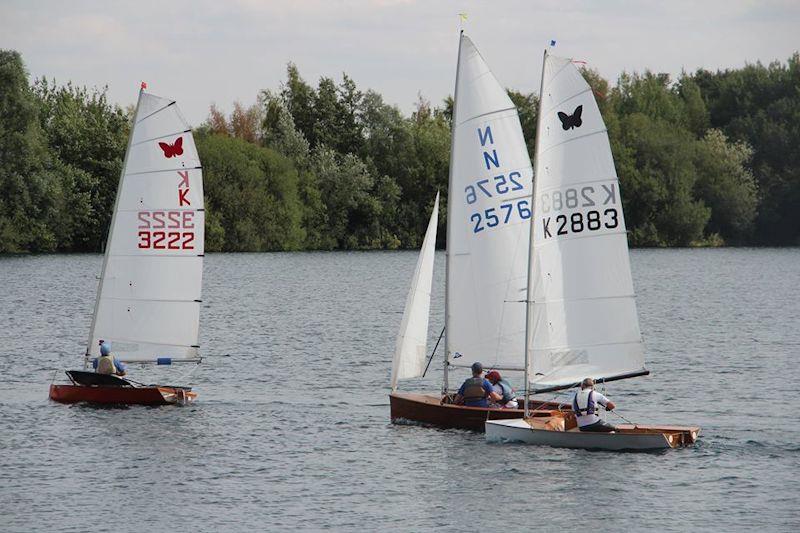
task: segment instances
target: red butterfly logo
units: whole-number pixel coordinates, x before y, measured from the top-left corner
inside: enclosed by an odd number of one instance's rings
[[[179,137],[171,144],[163,142],[159,142],[158,144],[163,151],[166,158],[176,157],[183,154],[182,141],[182,137]]]

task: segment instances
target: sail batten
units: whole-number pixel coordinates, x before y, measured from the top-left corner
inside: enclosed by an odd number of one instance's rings
[[[203,168],[200,166],[190,168],[184,167],[180,167],[172,168],[164,170],[160,169],[156,170],[149,170],[145,171],[131,172],[127,174],[128,177],[133,176],[148,174],[163,172],[172,172],[188,170],[199,170]]]
[[[168,108],[173,105],[176,104],[176,101],[171,101],[171,102],[156,110],[151,112],[145,116],[140,119],[138,119],[135,121],[137,124],[146,120],[154,116]]]
[[[127,301],[148,302],[160,302],[183,303],[200,303],[203,301],[198,299],[177,299],[155,298],[147,298],[125,297],[104,296],[104,299],[109,300]]]
[[[513,106],[508,108],[494,111],[491,111],[463,119],[463,120],[457,123],[457,126],[461,126],[473,121],[480,119],[486,116],[495,114],[499,115],[505,112],[512,112],[509,114],[513,114],[513,116],[517,116],[518,111],[516,107]]]
[[[567,97],[562,100],[552,104],[549,108],[542,111],[546,115],[555,110],[556,110],[571,100],[575,99],[582,96],[587,93],[592,92],[591,88],[588,88],[583,91],[568,97]],[[548,90],[548,87],[544,88]]]
[[[198,358],[199,319],[201,296],[205,217],[200,163],[190,128],[174,102],[141,91],[116,197],[87,354],[91,356],[99,355],[99,340],[111,341],[114,353],[122,360],[153,361],[160,359],[190,360]]]
[[[587,138],[592,136],[599,135],[607,135],[607,130],[603,130],[597,131],[585,134],[586,135],[576,136],[575,138],[569,139],[557,144],[554,144],[542,150],[542,154],[550,150],[557,148],[566,144]]]
[[[157,346],[168,346],[184,348],[199,348],[199,345],[192,345],[172,343],[162,342],[151,342],[136,338],[121,338],[115,339],[119,342],[130,343],[137,343],[146,345]]]
[[[169,137],[173,137],[180,134],[188,133],[192,131],[190,128],[185,130],[176,131],[155,137],[146,139],[133,143],[132,146],[136,146],[151,141],[155,141]]]

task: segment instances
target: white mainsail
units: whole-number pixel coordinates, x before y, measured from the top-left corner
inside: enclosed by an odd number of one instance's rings
[[[524,366],[525,324],[525,301],[531,212],[532,169],[516,108],[469,38],[462,34],[460,43],[454,109],[448,204],[446,319],[446,358],[452,366],[468,366],[478,360],[488,367],[523,370]]]
[[[439,193],[437,192],[433,208],[413,277],[410,291],[407,298],[399,332],[392,366],[391,383],[392,391],[396,390],[398,380],[422,376],[425,368],[427,340],[437,228],[438,224]]]
[[[537,135],[535,204],[530,263],[529,330],[526,349],[530,355],[530,377],[534,390],[575,384],[585,377],[612,378],[646,373],[630,268],[626,231],[618,181],[605,125],[590,87],[571,60],[546,55],[544,60],[539,126]]]
[[[197,360],[204,243],[204,214],[202,172],[192,133],[174,101],[149,94],[141,90],[115,203],[87,351],[87,357],[99,355],[99,340],[111,341],[116,356],[125,361],[160,362]]]

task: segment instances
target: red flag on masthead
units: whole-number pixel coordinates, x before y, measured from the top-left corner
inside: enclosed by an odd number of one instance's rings
[[[143,81],[141,83],[141,89],[143,90],[147,88],[147,83]]]

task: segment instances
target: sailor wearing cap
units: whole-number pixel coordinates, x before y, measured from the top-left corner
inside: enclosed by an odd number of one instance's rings
[[[518,406],[513,389],[508,381],[502,377],[500,373],[496,370],[492,370],[486,374],[486,378],[492,383],[494,391],[501,396],[499,403],[501,407],[517,409]]]
[[[459,390],[454,403],[460,404],[463,402],[464,406],[477,407],[488,407],[490,401],[496,402],[502,399],[501,395],[495,392],[491,382],[483,377],[483,368],[481,362],[476,362],[472,364],[472,377],[464,381]]]

